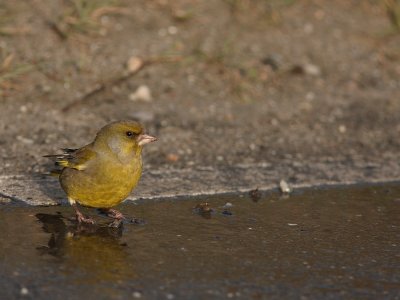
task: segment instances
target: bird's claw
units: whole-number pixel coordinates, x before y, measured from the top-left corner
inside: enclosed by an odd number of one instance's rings
[[[86,217],[82,214],[78,214],[77,213],[76,218],[79,224],[80,223],[91,224],[91,225],[95,224],[95,222],[92,218],[88,217]]]
[[[135,218],[133,217],[126,217],[120,212],[114,209],[99,209],[100,213],[106,215],[106,216],[114,219],[113,222],[109,223],[108,227],[118,228],[124,224],[124,223],[129,224],[135,224],[142,225],[146,223],[144,220]]]
[[[113,228],[118,228],[122,226],[123,225],[123,221],[120,219],[114,219],[113,222],[109,223],[108,226],[108,227]]]
[[[120,212],[114,209],[109,209],[107,212],[107,216],[108,216],[116,220],[120,220],[121,221],[125,219],[125,216]]]

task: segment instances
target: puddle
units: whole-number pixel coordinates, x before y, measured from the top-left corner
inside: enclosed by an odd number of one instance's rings
[[[282,197],[277,193],[264,194],[255,202],[248,196],[217,196],[185,200],[141,201],[136,204],[128,204],[118,207],[126,214],[147,220],[145,225],[125,225],[122,230],[107,228],[108,219],[97,215],[95,210],[83,210],[95,216],[100,225],[92,227],[78,227],[68,219],[73,216],[71,207],[22,207],[0,206],[0,299],[28,298],[41,299],[76,299],[80,298],[113,299],[139,298],[146,299],[198,299],[233,298],[251,299],[313,298],[395,298],[400,296],[400,183],[380,185],[309,189],[297,191],[289,197]],[[199,204],[209,202],[205,210]]]

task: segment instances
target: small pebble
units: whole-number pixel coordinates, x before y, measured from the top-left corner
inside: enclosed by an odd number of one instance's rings
[[[176,298],[175,297],[174,295],[169,293],[169,294],[166,295],[166,298],[171,300],[172,299]]]
[[[26,287],[22,287],[20,291],[20,294],[25,296],[26,295],[30,294],[29,293],[29,291]]]
[[[306,23],[303,28],[303,29],[306,34],[310,34],[313,33],[314,29],[314,28],[313,24],[309,23]]]
[[[25,144],[32,144],[35,142],[31,139],[20,136],[15,137],[17,138],[17,140]]]
[[[287,194],[291,193],[292,190],[291,189],[289,185],[285,180],[281,180],[279,185],[280,187],[281,192],[285,194]]]
[[[344,125],[340,125],[338,129],[340,133],[345,133],[347,130],[346,126]]]
[[[304,75],[304,74],[312,76],[317,76],[321,75],[321,71],[319,67],[317,65],[311,64],[305,64],[303,65],[294,65],[291,69],[291,73],[293,74],[300,75]]]
[[[201,214],[206,213],[211,213],[213,210],[211,206],[210,206],[208,202],[202,202],[204,203],[197,204],[193,209],[197,212]]]
[[[255,189],[250,191],[249,194],[249,195],[254,202],[258,202],[256,201],[260,200],[261,196],[261,192],[258,189],[258,188]]]
[[[136,291],[132,293],[133,298],[137,298],[137,299],[142,297],[142,294],[140,292]]]
[[[311,101],[315,99],[315,93],[313,92],[308,92],[306,95],[306,100]]]
[[[180,158],[179,155],[173,153],[169,153],[168,155],[167,153],[166,159],[170,162],[177,162],[179,159]]]
[[[153,99],[152,98],[151,92],[148,86],[144,85],[140,85],[135,92],[130,94],[129,97],[129,99],[133,101],[138,101],[149,102]]]
[[[270,122],[272,126],[278,126],[279,125],[279,121],[277,119],[273,118],[273,120],[272,118]]]
[[[168,27],[168,33],[171,35],[173,35],[177,34],[178,30],[177,27],[173,26],[169,26],[171,27]]]
[[[226,209],[226,208],[230,208],[233,207],[233,204],[229,202],[228,202],[222,207]]]
[[[313,76],[319,76],[321,74],[321,70],[320,69],[317,65],[310,64],[306,64],[303,66],[305,74]]]
[[[184,22],[190,19],[192,15],[193,14],[189,11],[187,11],[179,9],[175,11],[173,16],[175,21]]]
[[[129,59],[127,63],[127,67],[129,72],[131,73],[135,72],[140,68],[141,68],[143,64],[143,60],[135,56],[134,56],[130,58]]]
[[[277,71],[280,67],[282,58],[278,55],[273,54],[273,55],[268,56],[262,59],[261,61],[263,64],[271,67],[273,71]]]

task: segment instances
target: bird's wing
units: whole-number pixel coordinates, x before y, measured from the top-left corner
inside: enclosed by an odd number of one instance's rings
[[[77,149],[67,149],[69,148],[62,149],[64,153],[63,154],[47,155],[43,157],[46,157],[55,159],[55,165],[65,168],[71,168],[79,170],[84,170],[87,166],[88,162],[96,157],[96,152],[91,149],[90,145]]]

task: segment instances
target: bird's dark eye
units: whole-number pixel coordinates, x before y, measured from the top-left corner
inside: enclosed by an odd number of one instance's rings
[[[134,133],[130,131],[127,131],[126,134],[129,138],[130,137],[134,135]]]

